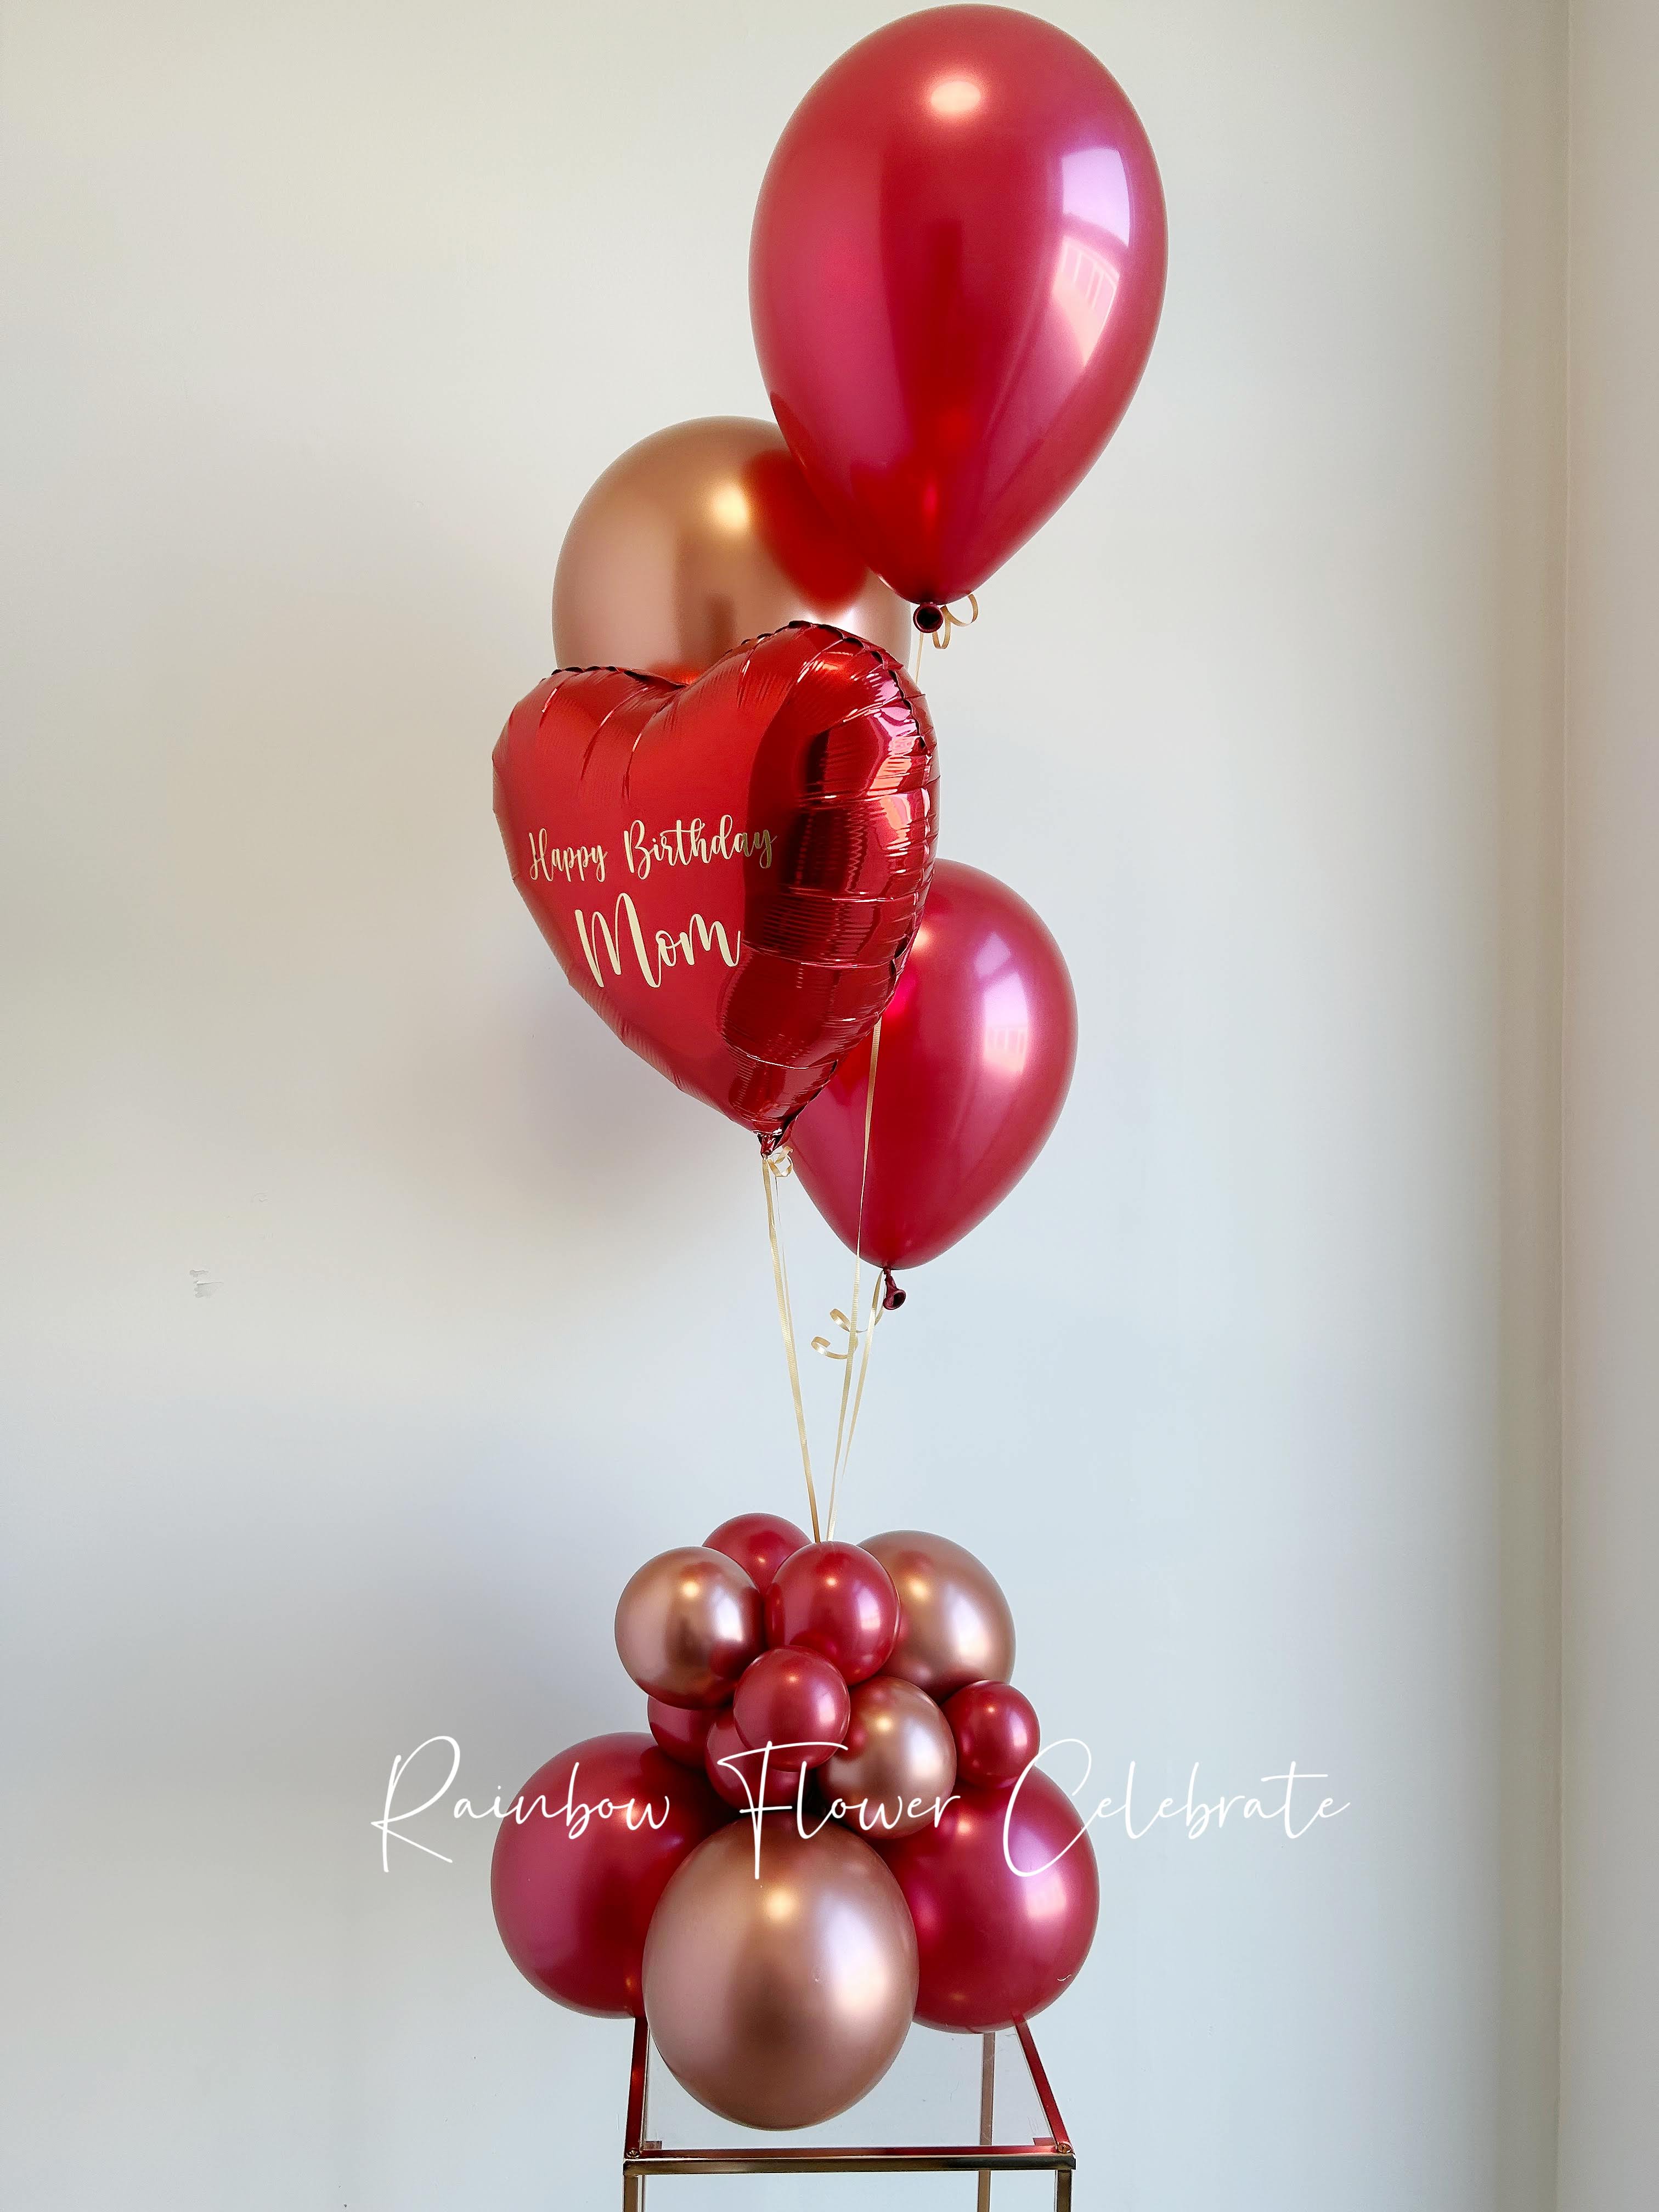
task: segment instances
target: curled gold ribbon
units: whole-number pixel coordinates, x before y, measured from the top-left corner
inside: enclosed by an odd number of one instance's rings
[[[971,611],[967,617],[958,617],[949,605],[940,606],[940,611],[944,618],[939,629],[932,634],[934,647],[941,651],[948,648],[953,629],[970,627],[980,618],[976,594],[970,592],[965,595]]]
[[[828,1515],[828,1532],[833,1539],[840,1480],[848,1460],[869,1365],[875,1322],[873,1316],[863,1332],[864,1341],[856,1395],[851,1397],[851,1416],[848,1419],[854,1352],[857,1348],[861,1283],[861,1244],[875,1097],[882,1036],[882,1020],[878,1018],[872,1032],[866,1091],[859,1205],[854,1245],[854,1273],[850,1305],[851,1321],[843,1322],[848,1339],[838,1414],[835,1454],[832,1462]]]

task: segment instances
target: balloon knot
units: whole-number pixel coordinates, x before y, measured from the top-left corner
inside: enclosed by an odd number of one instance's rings
[[[937,604],[926,602],[915,606],[913,616],[914,626],[926,635],[933,635],[943,627],[947,618],[945,610]]]
[[[904,1304],[908,1293],[896,1282],[890,1268],[884,1267],[882,1271],[884,1291],[882,1300],[883,1310],[896,1311]]]

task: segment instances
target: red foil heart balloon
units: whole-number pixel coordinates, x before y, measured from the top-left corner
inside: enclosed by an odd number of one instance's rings
[[[732,650],[688,686],[609,668],[556,672],[514,708],[495,750],[495,809],[515,881],[572,985],[629,1046],[677,1084],[763,1135],[780,1129],[818,1091],[840,1056],[869,1031],[890,997],[915,932],[931,872],[938,818],[935,742],[926,706],[896,661],[875,645],[826,626],[798,623]]]

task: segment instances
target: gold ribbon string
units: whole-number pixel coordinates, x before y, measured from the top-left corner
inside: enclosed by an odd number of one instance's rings
[[[814,1541],[822,1537],[796,1347],[796,1340],[778,1206],[774,1186],[793,1174],[793,1160],[787,1146],[780,1146],[769,1153],[763,1152],[761,1163],[775,1291],[801,1455]]]
[[[861,1280],[861,1244],[875,1097],[883,1025],[879,1017],[872,1031],[866,1091],[860,1194],[854,1246],[854,1269],[849,1321],[837,1310],[832,1314],[848,1333],[848,1341],[845,1355],[832,1354],[826,1339],[813,1339],[813,1348],[827,1356],[845,1358],[828,1508],[828,1534],[833,1539],[840,1480],[849,1458],[869,1363],[875,1322],[874,1316],[863,1331],[864,1342],[856,1396],[851,1396],[851,1421],[848,1418],[854,1353],[858,1348]]]
[[[950,605],[941,606],[942,622],[939,629],[932,634],[934,647],[941,651],[948,648],[954,629],[971,627],[979,618],[979,610],[975,595],[971,592],[966,595],[971,611],[966,618],[957,615]]]

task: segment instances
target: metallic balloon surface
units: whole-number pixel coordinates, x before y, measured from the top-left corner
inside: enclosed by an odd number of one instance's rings
[[[845,2110],[877,2083],[898,2052],[908,2030],[917,1990],[917,1943],[902,1893],[875,1851],[843,1829],[830,1826],[805,1841],[789,1819],[763,1823],[757,1880],[752,1822],[743,1820],[688,1858],[660,1900],[647,1940],[644,1968],[646,2014],[659,2052],[684,2088],[717,2114],[743,2125],[775,2130],[808,2126]]]
[[[789,1764],[782,1755],[748,1744],[738,1730],[732,1711],[727,1707],[714,1716],[704,1746],[705,1778],[725,1803],[746,1814],[759,1810],[787,1812],[798,1806],[802,1766],[799,1760]]]
[[[1121,88],[1089,51],[1052,25],[999,6],[948,6],[910,15],[865,38],[809,90],[787,126],[763,181],[750,246],[750,307],[757,352],[775,416],[811,483],[864,557],[908,600],[943,602],[974,589],[1044,521],[1087,471],[1123,415],[1150,352],[1163,298],[1167,248],[1163,190],[1146,133]]]
[[[872,1838],[904,1836],[933,1821],[937,1807],[952,1793],[957,1760],[951,1730],[935,1701],[914,1684],[890,1675],[880,1675],[860,1683],[851,1693],[851,1717],[845,1750],[832,1756],[819,1778],[824,1798],[845,1802],[849,1826]]]
[[[616,1610],[615,1633],[617,1652],[628,1674],[649,1696],[668,1705],[694,1709],[715,1707],[728,1701],[743,1671],[763,1647],[762,1599],[747,1575],[726,1555],[703,1547],[686,1547],[659,1553],[636,1571],[625,1587]]]
[[[942,1253],[984,1218],[1024,1175],[1049,1135],[1066,1097],[1076,1055],[1076,1008],[1070,978],[1057,945],[1031,908],[994,877],[946,860],[937,865],[917,934],[883,1022],[866,1177],[864,1135],[871,1048],[867,1038],[851,1049],[789,1132],[799,1179],[838,1237],[882,1267],[922,1263]]]
[[[794,1746],[793,1764],[811,1768],[822,1765],[846,1739],[851,1715],[849,1692],[842,1675],[828,1659],[805,1650],[775,1649],[763,1653],[753,1662],[738,1683],[732,1711],[739,1734],[751,1748],[769,1743],[786,1748]]]
[[[823,1542],[799,1550],[781,1567],[764,1598],[766,1639],[774,1646],[797,1646],[824,1656],[850,1685],[875,1674],[885,1665],[899,1630],[899,1598],[886,1569],[866,1549],[845,1543]]]
[[[1006,1599],[992,1574],[975,1555],[949,1539],[920,1531],[901,1529],[867,1539],[863,1548],[882,1562],[897,1590],[902,1613],[899,1633],[885,1671],[913,1682],[941,1703],[971,1681],[1005,1680],[1012,1674],[1015,1652],[1014,1622]]]
[[[958,1776],[964,1784],[991,1789],[1006,1787],[1017,1781],[1041,1749],[1040,1727],[1035,1709],[1023,1694],[1006,1681],[985,1680],[957,1691],[944,1707],[955,1741]]]
[[[723,1522],[704,1540],[708,1547],[724,1553],[742,1566],[763,1593],[769,1588],[783,1560],[811,1541],[807,1533],[783,1516],[757,1512],[736,1516]]]
[[[495,750],[495,809],[514,878],[572,986],[631,1048],[678,1085],[759,1133],[775,1130],[819,1088],[836,1060],[867,1033],[888,1001],[915,933],[933,860],[937,782],[934,738],[925,705],[896,662],[870,643],[823,626],[793,625],[731,653],[687,687],[609,669],[556,672],[514,708]]]
[[[704,1770],[707,1738],[720,1709],[691,1709],[671,1705],[653,1697],[647,1698],[647,1715],[648,1728],[659,1747],[671,1758],[701,1773]]]
[[[641,2010],[641,1960],[647,1929],[669,1878],[690,1851],[731,1817],[702,1777],[671,1760],[643,1734],[597,1736],[562,1752],[532,1775],[500,1825],[491,1861],[491,1898],[499,1933],[514,1963],[542,1993],[574,2009],[604,2014],[638,2014]]]
[[[562,667],[617,666],[685,683],[735,646],[798,619],[820,620],[869,639],[903,660],[911,642],[909,610],[867,567],[828,518],[773,422],[723,416],[678,424],[643,440],[606,469],[579,506],[560,552],[552,598],[556,656]]]
[[[927,2025],[961,2031],[989,2031],[1034,2014],[1062,1993],[1080,1969],[1091,1946],[1098,1915],[1098,1875],[1091,1845],[1071,1800],[1045,1776],[1034,1771],[1012,1792],[963,1790],[940,1820],[879,1848],[902,1889],[915,1929],[921,1966],[916,2018]]]

